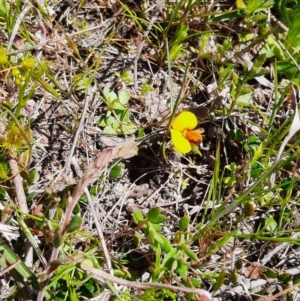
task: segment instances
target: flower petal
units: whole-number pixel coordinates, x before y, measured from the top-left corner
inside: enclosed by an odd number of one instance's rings
[[[188,130],[192,130],[197,126],[198,122],[197,117],[191,112],[187,111],[183,111],[176,117],[172,123],[171,127],[175,130],[181,132],[186,129]]]
[[[200,144],[198,143],[202,142],[203,138],[201,134],[202,132],[203,134],[203,129],[198,129],[191,131],[187,131],[185,135],[186,139],[191,143],[196,144]]]
[[[172,129],[170,130],[171,134],[171,137],[175,150],[180,153],[187,153],[191,151],[192,149],[190,142],[184,137],[182,133],[176,130]]]

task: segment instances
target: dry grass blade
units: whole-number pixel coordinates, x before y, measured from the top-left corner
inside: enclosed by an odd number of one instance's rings
[[[23,181],[22,176],[21,178],[19,167],[16,159],[14,156],[10,155],[9,162],[11,172],[13,176],[13,181],[16,193],[17,198],[17,202],[19,206],[19,207],[24,213],[28,213],[29,211],[27,204],[25,192],[24,193]],[[26,240],[25,243],[25,263],[28,267],[32,267],[33,263],[33,248],[28,240]]]

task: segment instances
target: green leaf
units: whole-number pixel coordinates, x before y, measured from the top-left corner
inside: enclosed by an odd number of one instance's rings
[[[298,70],[294,63],[289,62],[285,61],[281,61],[277,62],[277,67],[278,73],[283,74],[289,79],[291,79],[297,74]]]
[[[115,72],[116,76],[120,78],[122,82],[127,83],[125,82],[129,83],[133,82],[133,80],[130,75],[130,70],[128,69],[124,71],[122,71],[124,72],[120,74],[119,72]]]
[[[267,43],[265,47],[267,49],[268,46],[269,48],[269,49],[276,57],[280,59],[285,60],[285,55],[282,49],[282,48],[275,37],[271,35],[270,34],[267,38]],[[267,55],[268,57],[268,52]]]
[[[244,94],[240,96],[236,99],[236,102],[237,106],[242,107],[247,106],[251,103],[253,95],[251,94],[253,93],[246,93],[248,94]]]
[[[186,280],[189,267],[189,264],[185,262],[179,261],[177,261],[178,265],[177,266],[176,273],[177,273],[185,280]]]
[[[133,214],[133,219],[135,223],[135,224],[139,224],[140,222],[144,221],[144,218],[142,212],[139,210],[135,210]]]
[[[171,50],[170,53],[170,60],[173,61],[177,59],[178,59],[181,54],[181,52],[183,49],[183,45],[181,44],[179,45],[174,45]]]
[[[237,259],[235,263],[235,268],[237,269],[241,269],[243,266],[243,261],[241,259]]]
[[[164,236],[156,232],[155,233],[153,229],[154,236],[154,240],[159,243],[160,246],[163,246],[164,244],[164,239],[162,237]]]
[[[269,8],[273,6],[274,2],[275,1],[268,0],[270,1],[258,0],[249,0],[248,3],[246,10],[248,16],[249,15],[250,15]]]
[[[81,210],[80,204],[78,203],[76,203],[73,210],[73,214],[75,215],[79,214],[79,213]]]
[[[102,115],[99,120],[99,123],[98,123],[100,127],[104,127],[108,125],[107,123],[107,119],[108,117],[104,115]]]
[[[148,242],[152,245],[155,243],[155,231],[153,229],[149,229],[149,231],[147,237]]]
[[[10,7],[9,3],[5,0],[1,0],[0,3],[0,20],[1,22],[5,22],[5,21],[7,17],[10,13]]]
[[[117,136],[118,134],[118,133],[114,128],[110,126],[106,126],[103,130],[103,134],[113,136]]]
[[[198,261],[197,255],[185,244],[181,244],[180,247],[183,252],[191,259],[194,261]]]
[[[283,0],[279,1],[279,8],[281,16],[289,28],[290,28],[291,24],[291,22],[289,14],[290,10],[287,5],[289,0]],[[299,3],[298,6],[299,8]]]
[[[185,215],[185,216],[182,217],[179,222],[179,229],[180,231],[184,231],[188,228],[190,220],[190,218],[189,217]]]
[[[135,246],[139,246],[142,240],[142,236],[138,233],[135,233],[133,237],[133,241]]]
[[[36,169],[32,169],[29,173],[29,177],[27,181],[27,183],[29,186],[32,185],[32,184],[34,181],[36,174]]]
[[[242,9],[246,8],[246,6],[243,0],[236,0],[236,6],[238,9]]]
[[[127,90],[123,90],[119,93],[119,97],[118,97],[121,104],[125,106],[128,102],[130,98],[130,92]]]
[[[143,128],[139,129],[137,134],[137,138],[141,138],[145,136],[145,132]]]
[[[16,212],[17,219],[20,226],[22,230],[22,233],[25,234],[26,237],[29,242],[30,240],[30,243],[33,248],[43,264],[45,267],[47,264],[47,262],[42,254],[42,252],[35,238],[29,229],[23,218],[17,213]]]
[[[72,301],[79,301],[79,300],[76,293],[72,287],[69,287],[69,300]]]
[[[123,124],[122,127],[123,134],[129,135],[134,133],[136,132],[138,128],[136,124],[132,123],[130,124]]]
[[[108,105],[110,106],[112,102],[116,99],[117,99],[117,97],[116,93],[113,93],[115,92],[109,90],[109,88],[105,87],[103,90],[103,94],[106,100]]]
[[[194,277],[191,278],[192,284],[193,284],[195,288],[200,288],[202,284],[199,280],[200,279],[198,279]]]
[[[29,202],[30,202],[34,199],[37,194],[36,192],[34,192],[30,193],[26,198],[26,201]]]
[[[164,259],[162,265],[165,268],[170,270],[173,262],[174,261],[174,257],[178,251],[176,248],[172,248],[168,253]]]
[[[160,232],[162,230],[162,226],[159,224],[152,224],[153,229],[157,232]]]
[[[117,119],[118,121],[127,122],[131,122],[129,114],[129,110],[125,109],[125,110],[123,109],[121,110],[115,110],[115,115],[116,113]]]
[[[53,95],[54,96],[59,99],[61,99],[61,97],[60,93],[53,88],[49,83],[44,81],[45,80],[39,79],[39,83],[43,86],[43,88]]]
[[[120,100],[118,98],[114,100],[109,104],[109,108],[115,110],[122,110],[120,111],[126,110],[126,106],[121,103],[120,104]]]
[[[224,246],[235,236],[239,229],[236,229],[225,235],[223,237],[218,240],[208,248],[207,253],[207,255],[211,255],[218,251],[218,250]]]
[[[279,280],[285,283],[288,283],[291,279],[292,278],[291,274],[287,273],[283,273],[279,275],[278,274],[278,278],[277,276],[278,280]]]
[[[70,223],[67,228],[66,231],[68,233],[74,232],[74,231],[78,230],[81,226],[82,218],[80,216],[76,215],[75,215],[73,216],[72,217]]]
[[[232,130],[230,131],[230,135],[233,140],[242,141],[246,138],[245,137],[244,133],[241,129],[237,128],[238,129]],[[232,163],[232,164],[236,165],[233,163]]]
[[[222,267],[222,269],[216,281],[216,282],[213,287],[214,291],[216,291],[221,287],[224,282],[224,281],[226,274],[225,270]]]
[[[155,88],[149,85],[148,84],[148,80],[149,82],[148,78],[143,84],[141,88],[141,95],[144,96],[148,93],[154,91],[155,89]]]
[[[188,32],[189,28],[188,25],[182,25],[180,22],[176,29],[174,36],[175,40],[174,44],[178,45],[178,44],[182,43],[186,39]]]
[[[295,15],[289,28],[289,31],[286,37],[288,43],[294,47],[295,49],[299,50],[300,46],[300,33],[299,29],[300,25],[300,14],[298,13],[299,14]]]
[[[113,179],[115,179],[119,177],[122,173],[122,167],[119,165],[115,165],[115,167],[114,165],[110,171],[109,176],[109,177]]]
[[[169,253],[172,249],[172,245],[171,243],[165,236],[161,235],[162,241],[163,239],[163,244],[161,246],[164,252],[165,251],[167,253]]]
[[[278,273],[275,271],[267,267],[262,267],[263,271],[262,269],[263,274],[264,274],[268,277],[272,279],[276,279],[278,277]]]
[[[236,164],[234,163],[229,164],[231,165],[227,165],[226,164],[225,169],[230,171],[230,175],[227,177],[223,177],[223,181],[227,188],[228,187],[232,187],[236,181]]]
[[[218,84],[222,84],[229,79],[233,74],[234,76],[234,71],[235,65],[233,64],[228,64],[225,66],[221,66],[219,70],[219,79]]]
[[[164,215],[160,214],[160,209],[158,208],[154,208],[150,209],[147,215],[147,220],[152,223],[155,224],[157,224],[162,223],[166,221],[166,217]]]
[[[155,240],[158,242],[162,249],[163,250],[168,253],[172,250],[172,246],[170,242],[165,236],[161,234],[156,232],[155,235]]]
[[[252,135],[250,136],[249,136],[247,140],[245,145],[244,146],[245,149],[248,153],[250,150],[254,150],[258,148],[261,144],[261,140],[256,136]]]
[[[211,18],[208,21],[208,23],[215,23],[222,22],[234,19],[239,18],[245,15],[246,13],[244,9],[238,9],[238,10],[230,12],[226,12],[222,13],[218,16]]]
[[[274,232],[275,231],[277,227],[277,223],[274,219],[273,217],[266,217],[264,221],[265,227],[266,230],[270,232]]]

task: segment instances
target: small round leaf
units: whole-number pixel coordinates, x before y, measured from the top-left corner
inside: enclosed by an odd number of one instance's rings
[[[119,165],[115,165],[115,167],[114,165],[110,171],[109,176],[109,177],[113,179],[115,179],[119,177],[121,175],[122,171],[122,167]]]

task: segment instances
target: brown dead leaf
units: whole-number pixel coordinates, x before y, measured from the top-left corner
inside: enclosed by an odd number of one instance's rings
[[[42,213],[43,206],[44,205],[40,204],[39,205],[35,207],[32,211],[33,216],[34,215],[38,215],[37,216],[41,213]]]
[[[122,158],[127,159],[137,155],[138,151],[137,143],[136,142],[134,138],[135,137],[132,137],[130,138],[118,146],[114,148],[113,155],[114,158]]]
[[[244,273],[244,276],[250,279],[255,280],[259,278],[260,278],[261,271],[260,270],[260,266],[258,264],[252,263],[246,268],[246,269]]]
[[[113,154],[114,152],[114,148],[106,148],[98,155],[94,163],[95,168],[97,169],[101,169],[107,166],[110,160],[114,158]]]

